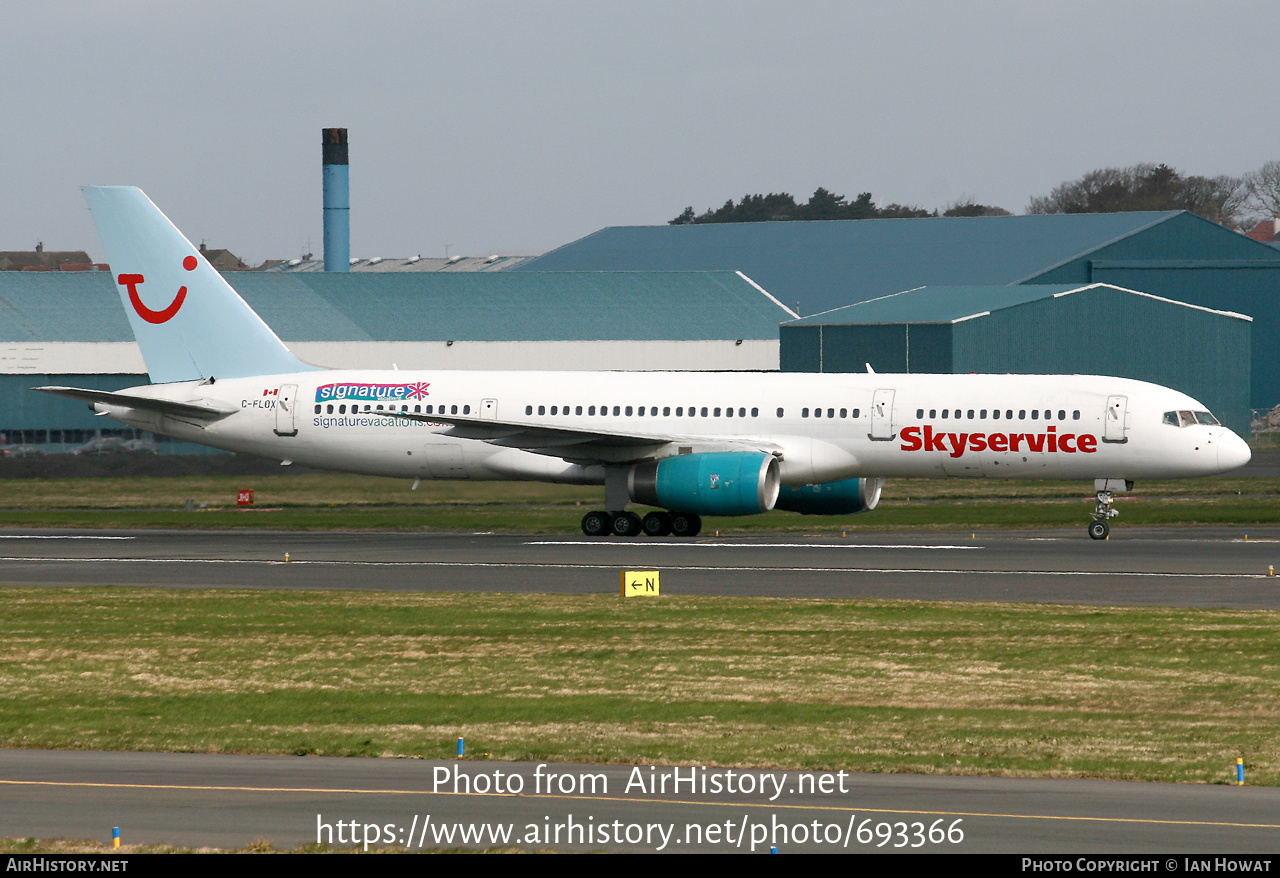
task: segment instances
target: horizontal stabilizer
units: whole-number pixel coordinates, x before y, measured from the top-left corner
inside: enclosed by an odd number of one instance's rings
[[[176,417],[210,422],[223,419],[233,413],[236,409],[224,409],[196,403],[184,402],[105,391],[58,386],[43,386],[31,389],[89,402],[155,412]]]

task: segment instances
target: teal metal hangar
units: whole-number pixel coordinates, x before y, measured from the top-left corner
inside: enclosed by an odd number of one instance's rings
[[[940,287],[1109,284],[1211,309],[1254,317],[1249,377],[1251,407],[1264,409],[1280,402],[1280,251],[1185,211],[1128,213],[715,224],[608,228],[516,266],[512,271],[607,270],[741,270],[784,303],[806,316],[923,286]],[[1115,321],[1105,337],[1087,346],[1091,373],[1116,374],[1108,362],[1130,344],[1137,327]],[[1206,351],[1203,344],[1168,351],[1185,361]],[[1073,371],[1065,360],[1049,371]]]
[[[1206,403],[1225,425],[1246,436],[1250,425],[1250,318],[1237,313],[1213,310],[1106,284],[1064,285],[921,287],[782,324],[780,329],[782,370],[800,372],[861,372],[869,365],[877,372],[939,373],[1104,374],[1150,381],[1180,390]]]

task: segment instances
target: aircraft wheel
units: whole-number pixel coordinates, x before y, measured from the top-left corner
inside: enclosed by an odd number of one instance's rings
[[[672,531],[671,516],[664,512],[651,512],[642,519],[642,529],[646,535],[654,537],[661,537],[669,535]]]
[[[584,515],[581,524],[582,531],[586,536],[596,537],[610,535],[612,523],[610,513],[603,511],[593,511]]]
[[[678,537],[696,537],[700,532],[702,524],[699,515],[688,513],[670,513],[670,519],[671,533]]]
[[[1109,533],[1109,525],[1104,521],[1094,521],[1089,524],[1088,530],[1089,536],[1095,540],[1102,540],[1106,539]]]
[[[621,512],[614,515],[612,525],[612,533],[617,536],[626,537],[632,537],[638,535],[641,531],[641,518],[633,512]]]

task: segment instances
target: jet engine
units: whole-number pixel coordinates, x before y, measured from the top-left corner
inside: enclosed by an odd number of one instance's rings
[[[716,452],[680,455],[634,465],[629,472],[628,487],[631,500],[638,503],[687,513],[729,516],[758,514],[772,510],[779,495],[780,481],[778,461],[773,455],[761,452]]]
[[[808,515],[842,515],[870,511],[878,504],[884,479],[879,478],[853,478],[839,481],[782,488],[775,504],[776,508]]]

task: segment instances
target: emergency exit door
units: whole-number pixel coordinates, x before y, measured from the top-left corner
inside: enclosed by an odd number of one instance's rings
[[[1107,402],[1107,408],[1104,420],[1104,442],[1123,443],[1127,441],[1128,416],[1127,411],[1127,396],[1109,396]]]
[[[279,386],[275,402],[275,434],[284,437],[297,436],[296,411],[296,399],[298,387],[295,383]]]
[[[871,427],[870,438],[874,440],[891,440],[895,438],[893,418],[893,406],[895,393],[894,389],[879,389],[874,392],[871,410]]]

